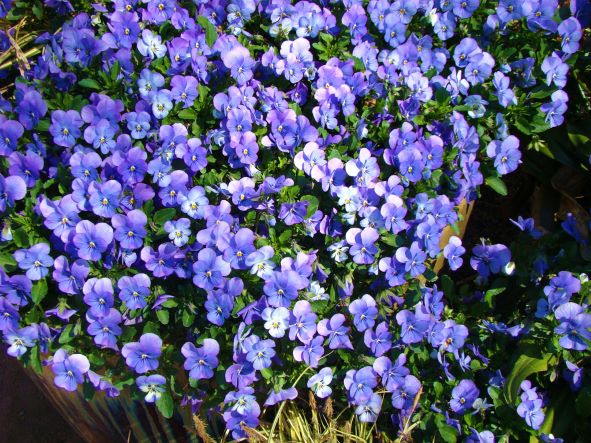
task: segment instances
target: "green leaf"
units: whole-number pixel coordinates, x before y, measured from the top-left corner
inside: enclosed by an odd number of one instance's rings
[[[485,297],[493,297],[498,295],[502,293],[507,289],[505,285],[501,281],[501,286],[487,290],[485,293]]]
[[[36,18],[40,20],[43,18],[43,7],[37,4],[32,7],[32,11]]]
[[[262,376],[267,380],[268,380],[272,377],[273,373],[273,371],[269,368],[264,368],[260,371]]]
[[[6,20],[11,21],[17,21],[21,19],[27,12],[26,9],[22,8],[13,8],[9,10],[6,16]]]
[[[508,194],[507,188],[505,184],[501,178],[497,177],[487,177],[485,181],[487,185],[500,195],[505,196]]]
[[[37,306],[44,299],[47,294],[48,290],[48,286],[46,281],[47,280],[43,279],[36,282],[32,289],[31,296],[33,301]]]
[[[357,71],[363,71],[365,70],[365,66],[363,61],[359,58],[354,56],[352,58],[354,62],[354,69]]]
[[[306,195],[301,198],[301,201],[308,201],[309,203],[307,209],[307,215],[306,215],[308,218],[312,216],[318,209],[319,205],[319,199],[314,196],[310,195]]]
[[[102,89],[100,85],[96,80],[88,78],[79,81],[78,84],[79,86],[90,89],[99,90],[99,91]]]
[[[380,241],[387,245],[394,247],[396,247],[400,246],[399,242],[400,242],[397,235],[388,232],[384,232],[384,233],[380,235]]]
[[[444,387],[443,389],[443,385],[440,382],[436,381],[435,383],[434,381],[433,387],[436,397],[436,398],[440,398],[443,393]]]
[[[190,108],[189,108],[181,110],[178,114],[179,119],[187,120],[195,120],[197,117],[197,113],[194,109]]]
[[[112,80],[113,84],[117,79],[120,73],[121,69],[120,62],[118,61],[117,60],[111,68],[110,73],[111,82]]]
[[[40,354],[40,350],[38,344],[31,349],[30,362],[31,366],[35,371],[37,373],[41,375],[43,371],[43,369]]]
[[[161,414],[166,418],[172,418],[174,411],[174,403],[171,394],[167,391],[165,391],[156,402],[156,405]]]
[[[25,232],[23,228],[19,228],[12,231],[13,239],[13,241],[17,247],[21,248],[30,246],[29,245],[29,237],[27,233]]]
[[[575,408],[578,414],[579,414],[583,417],[587,417],[591,415],[591,387],[587,386],[580,391],[575,402]]]
[[[528,94],[528,98],[539,99],[544,99],[550,96],[554,91],[549,88],[545,85],[542,85],[537,87],[533,89],[531,93]]]
[[[37,125],[37,131],[42,132],[46,132],[49,130],[50,124],[49,120],[40,120],[38,124]]]
[[[457,440],[457,430],[453,427],[445,423],[445,418],[441,415],[437,415],[435,421],[436,425],[439,433],[443,441],[447,443],[455,443]]]
[[[162,305],[163,307],[168,308],[174,308],[178,306],[178,302],[176,300],[172,299],[167,299]]]
[[[447,275],[443,275],[440,280],[441,280],[441,283],[444,294],[449,298],[455,293],[453,280],[448,276]]]
[[[203,103],[207,98],[209,96],[210,88],[204,85],[204,84],[200,84],[198,85],[199,101]]]
[[[517,398],[520,385],[527,377],[535,373],[546,371],[548,367],[549,356],[547,355],[540,358],[524,354],[521,354],[515,363],[505,383],[504,394],[507,401],[512,404]]]
[[[190,327],[193,323],[195,319],[195,315],[190,312],[191,311],[185,310],[184,310],[182,314],[182,323],[185,328],[186,328]]]
[[[530,124],[526,119],[518,119],[514,121],[514,125],[518,130],[527,135],[531,135]]]
[[[59,338],[58,342],[61,344],[65,344],[68,343],[73,340],[75,336],[74,331],[74,324],[68,324],[62,331]]]
[[[163,309],[156,311],[156,314],[159,320],[163,325],[167,325],[169,322],[169,311]]]
[[[159,326],[157,323],[150,321],[148,321],[144,326],[143,331],[144,335],[146,333],[154,333],[158,335],[159,333]]]
[[[292,238],[293,234],[292,230],[290,229],[288,229],[284,231],[279,235],[278,240],[280,245],[284,245],[288,244],[289,240]]]
[[[205,31],[206,33],[206,42],[209,47],[212,48],[216,41],[218,36],[215,26],[204,16],[199,16],[197,19],[198,22]]]
[[[2,252],[4,253],[0,253],[0,265],[5,266],[3,267],[10,266],[16,266],[17,263],[11,254]]]
[[[175,208],[165,208],[156,212],[153,219],[155,224],[159,226],[161,226],[167,221],[171,220],[175,216],[176,212]]]

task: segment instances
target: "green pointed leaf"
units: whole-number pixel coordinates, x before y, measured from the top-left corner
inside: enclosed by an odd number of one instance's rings
[[[46,281],[47,280],[44,279],[37,281],[34,285],[32,289],[31,295],[33,302],[37,305],[44,299],[47,294],[48,290],[48,286]]]
[[[43,372],[42,364],[40,354],[40,350],[38,344],[31,349],[30,362],[31,366],[35,371],[37,373],[41,375]]]
[[[442,440],[447,443],[455,443],[457,440],[457,430],[453,427],[445,423],[445,419],[442,415],[438,415],[435,420],[437,428]]]
[[[179,119],[187,120],[194,120],[197,118],[197,114],[195,110],[191,108],[181,110],[178,114]]]
[[[205,31],[206,33],[206,42],[209,47],[212,48],[216,41],[218,37],[217,31],[215,27],[207,18],[203,16],[199,16],[197,19],[198,22]]]
[[[156,405],[161,414],[166,418],[172,418],[174,411],[174,403],[171,394],[167,391],[165,391],[156,402]]]
[[[74,324],[68,324],[63,330],[60,335],[58,342],[61,344],[65,344],[70,342],[75,336],[74,331],[73,333],[74,328]]]
[[[306,195],[301,198],[301,201],[308,201],[309,203],[307,208],[307,212],[306,216],[311,217],[318,209],[319,205],[319,201],[317,197],[310,195]]]
[[[154,214],[154,219],[153,219],[155,224],[160,226],[162,225],[167,221],[172,220],[176,213],[176,212],[175,208],[165,208],[158,211]]]
[[[182,323],[185,328],[186,328],[190,327],[193,323],[195,319],[195,315],[190,312],[191,311],[185,310],[184,310],[182,314]]]
[[[536,373],[546,371],[548,367],[549,355],[547,355],[540,357],[535,357],[524,354],[521,354],[517,360],[505,382],[504,394],[507,401],[512,404],[514,403],[518,396],[519,388],[522,382],[531,375]]]
[[[162,309],[160,310],[158,310],[156,314],[159,320],[163,325],[167,325],[169,322],[169,311]]]
[[[495,177],[487,177],[485,183],[491,188],[500,195],[505,196],[508,194],[507,188],[505,184],[501,178]]]
[[[78,85],[85,88],[97,90],[101,91],[101,87],[100,85],[96,80],[88,78],[84,79],[83,79],[78,82]]]
[[[10,266],[16,266],[17,263],[11,254],[2,252],[4,253],[0,253],[0,265],[5,266],[3,267]]]
[[[116,61],[112,67],[110,71],[110,77],[112,82],[115,82],[117,79],[120,73],[121,69],[120,62],[118,61]]]
[[[12,231],[13,239],[13,241],[17,247],[21,248],[28,247],[29,245],[29,237],[26,232],[21,228],[19,228]]]

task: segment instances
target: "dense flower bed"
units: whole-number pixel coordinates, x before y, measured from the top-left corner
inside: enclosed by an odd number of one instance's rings
[[[246,429],[274,419],[260,408],[295,399],[308,389],[342,409],[350,406],[361,422],[378,422],[378,430],[392,438],[411,429],[418,440],[475,441],[549,434],[553,424],[545,419],[556,403],[530,380],[538,372],[548,387],[562,369],[574,390],[581,386],[581,361],[588,357],[591,317],[588,312],[589,282],[578,272],[579,249],[570,248],[567,261],[541,259],[540,253],[559,250],[553,237],[545,243],[529,220],[515,222],[537,242],[519,262],[505,245],[484,243],[467,254],[460,237],[458,207],[477,198],[480,184],[507,193],[501,177],[517,169],[521,161],[520,140],[510,132],[537,133],[562,124],[569,100],[564,90],[584,33],[579,21],[555,1],[383,0],[341,2],[122,0],[96,3],[87,11],[76,11],[67,0],[45,0],[46,8],[68,18],[58,31],[37,38],[44,50],[0,103],[0,209],[4,223],[0,248],[0,330],[11,354],[37,369],[50,364],[56,385],[73,392],[82,384],[116,397],[123,388],[153,404],[168,418],[178,403],[213,421],[222,419],[234,438],[246,438]],[[473,285],[456,286],[448,276],[437,277],[443,259],[449,272],[470,266],[480,275]],[[507,288],[522,288],[528,296],[500,299]],[[580,228],[571,222],[565,228],[582,243]],[[590,398],[588,386],[580,402],[583,417]],[[0,15],[6,15],[11,1],[1,0]],[[516,342],[522,352],[511,362]]]

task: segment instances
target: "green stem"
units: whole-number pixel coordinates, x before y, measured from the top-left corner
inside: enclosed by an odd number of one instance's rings
[[[283,409],[287,401],[283,401],[280,406],[277,412],[268,435],[268,443],[273,443],[273,437],[275,429],[277,425]],[[297,384],[300,380],[307,372],[311,367],[307,366],[296,379],[292,386],[293,387],[295,388]]]

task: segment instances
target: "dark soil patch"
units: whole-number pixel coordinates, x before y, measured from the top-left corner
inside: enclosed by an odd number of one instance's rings
[[[535,180],[523,170],[519,169],[503,178],[508,190],[508,196],[501,196],[487,186],[481,186],[481,196],[475,203],[463,241],[465,247],[470,253],[474,246],[481,242],[480,238],[489,239],[493,243],[500,243],[509,245],[519,231],[517,227],[511,223],[510,219],[517,220],[518,215],[527,218],[531,215],[530,200],[534,191]]]

